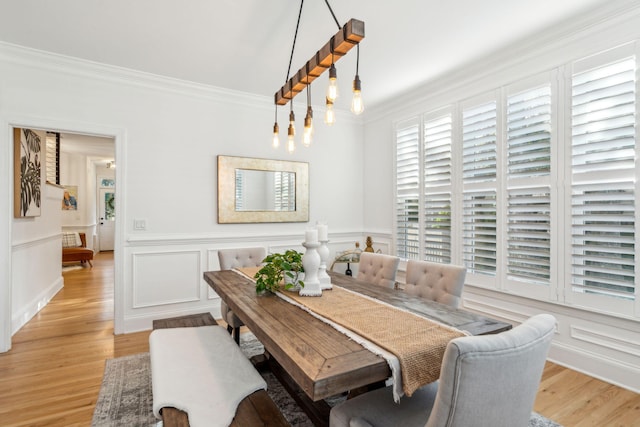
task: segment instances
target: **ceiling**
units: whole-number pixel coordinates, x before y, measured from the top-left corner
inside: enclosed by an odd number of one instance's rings
[[[7,42],[97,62],[244,92],[271,97],[285,82],[300,2],[292,0],[55,0],[0,0],[0,40]],[[334,0],[330,3],[341,26],[352,17],[365,21],[366,35],[360,47],[360,73],[365,104],[375,106],[398,92],[404,92],[525,37],[531,37],[543,29],[607,3],[612,0],[395,0]],[[291,70],[296,72],[338,29],[324,0],[307,0],[304,4]],[[355,70],[355,50],[336,63],[341,93],[348,93]],[[326,77],[322,75],[321,84],[312,85],[312,99],[322,99]]]

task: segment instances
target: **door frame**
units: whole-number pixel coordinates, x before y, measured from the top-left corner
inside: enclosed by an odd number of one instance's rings
[[[126,128],[109,125],[86,123],[79,119],[70,121],[54,120],[31,116],[8,116],[0,119],[0,140],[0,170],[6,170],[4,174],[0,173],[0,224],[0,243],[0,257],[0,295],[0,353],[11,350],[12,330],[12,248],[13,198],[13,165],[10,161],[13,157],[13,128],[31,128],[114,138],[115,162],[120,166],[116,170],[116,180],[121,198],[126,192],[126,159],[124,155],[126,151]],[[124,334],[124,230],[121,222],[125,214],[124,203],[117,203],[116,208],[116,215],[114,247],[114,334]]]

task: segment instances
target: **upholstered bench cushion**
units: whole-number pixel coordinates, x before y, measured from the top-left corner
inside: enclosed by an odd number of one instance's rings
[[[232,422],[239,404],[246,397],[258,390],[266,390],[266,383],[250,362],[224,329],[219,326],[202,326],[190,328],[155,329],[149,337],[150,346],[153,394],[153,409],[156,417],[161,418],[160,410],[164,407],[171,407],[187,412],[190,426],[227,426]]]

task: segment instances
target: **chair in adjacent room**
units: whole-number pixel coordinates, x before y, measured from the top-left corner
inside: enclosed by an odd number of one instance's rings
[[[75,262],[79,262],[84,265],[87,261],[89,265],[92,269],[92,262],[94,255],[93,250],[87,248],[86,234],[83,232],[80,233],[76,232],[68,232],[63,233],[62,242],[62,263]]]
[[[241,248],[218,250],[218,257],[221,270],[229,270],[234,268],[249,267],[256,267],[261,265],[263,260],[266,256],[266,250],[262,247],[256,247],[252,248]],[[227,322],[227,329],[233,336],[237,344],[239,344],[240,334],[240,327],[244,325],[241,320],[232,312],[224,301],[221,301],[221,311],[222,319]]]
[[[467,336],[450,341],[445,351],[439,381],[421,387],[410,397],[402,397],[399,404],[394,403],[391,387],[381,388],[358,396],[332,408],[330,418],[330,427],[356,426],[361,427],[390,426],[417,427],[471,426],[476,427],[524,427],[528,426],[550,344],[554,333],[556,320],[550,314],[540,314],[530,318],[522,324],[508,331],[493,335]]]
[[[408,260],[406,270],[406,283],[404,290],[409,294],[417,296],[456,308],[460,305],[462,292],[466,275],[466,268],[458,265],[436,263],[435,262]]]
[[[360,256],[357,279],[369,282],[384,287],[395,288],[395,280],[400,258],[394,256],[377,253],[366,252],[362,252]]]

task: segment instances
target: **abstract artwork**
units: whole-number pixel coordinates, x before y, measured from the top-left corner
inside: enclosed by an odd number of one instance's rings
[[[41,179],[42,141],[39,135],[32,130],[15,128],[14,131],[14,217],[20,218],[40,216],[41,212]]]

